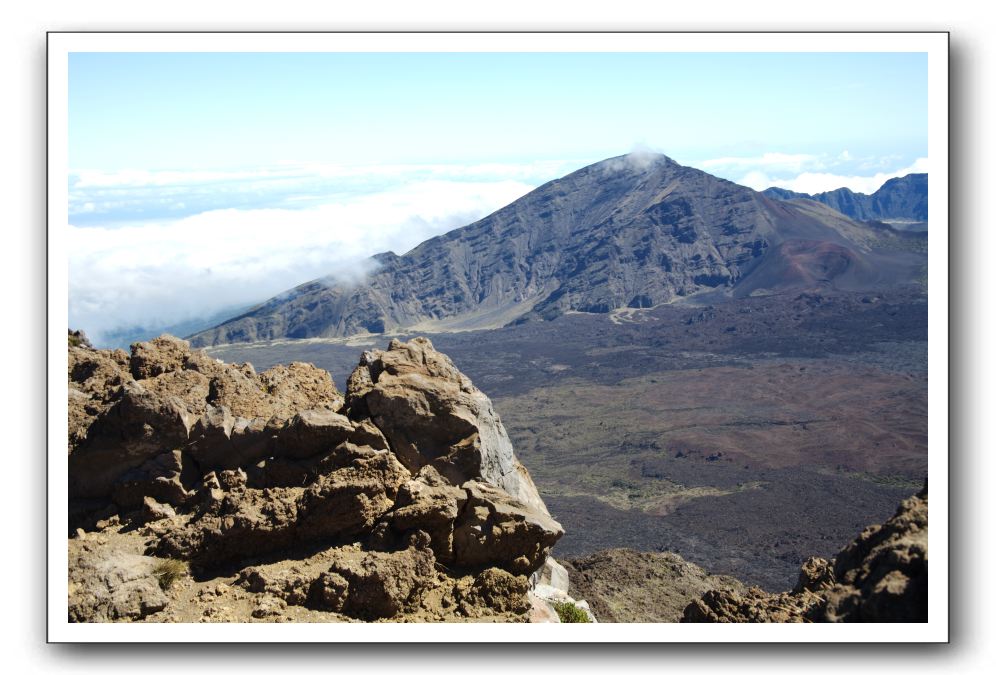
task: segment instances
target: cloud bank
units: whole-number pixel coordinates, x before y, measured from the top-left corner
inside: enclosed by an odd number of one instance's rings
[[[763,190],[770,187],[778,187],[798,192],[813,194],[844,188],[848,188],[855,192],[870,194],[876,191],[889,179],[904,176],[910,173],[923,173],[928,171],[928,158],[918,158],[909,164],[903,164],[900,157],[855,157],[846,149],[836,155],[768,153],[752,157],[725,157],[703,160],[692,164],[697,167],[756,190]]]
[[[391,188],[344,196],[331,202],[294,208],[221,208],[166,221],[96,226],[68,225],[70,326],[86,330],[99,344],[109,332],[128,327],[157,328],[214,314],[223,309],[254,304],[303,282],[327,275],[354,282],[370,269],[369,256],[389,249],[401,254],[426,239],[474,221],[529,192],[535,185],[517,180],[493,179],[487,180],[438,180],[396,181]],[[147,185],[146,177],[136,177],[137,184]]]

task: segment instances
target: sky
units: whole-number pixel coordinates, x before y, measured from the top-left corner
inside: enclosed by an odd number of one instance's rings
[[[402,254],[425,239],[481,218],[547,181],[601,159],[647,149],[756,189],[775,186],[813,193],[845,186],[869,194],[890,177],[927,170],[926,55],[920,54],[439,53],[292,53],[73,53],[69,62],[69,161],[70,323],[107,345],[122,328],[154,329],[244,307],[321,275],[355,280],[369,270],[368,256],[387,249]]]

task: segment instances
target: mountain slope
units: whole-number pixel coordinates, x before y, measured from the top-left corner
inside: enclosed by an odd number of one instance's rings
[[[807,199],[822,203],[856,220],[905,220],[925,223],[928,219],[928,174],[922,173],[891,179],[871,195],[852,192],[848,187],[813,195],[777,188],[769,188],[762,193],[778,200]]]
[[[569,311],[605,312],[624,307],[648,307],[705,291],[730,296],[757,274],[748,292],[766,292],[785,287],[833,284],[847,289],[908,279],[919,264],[915,254],[874,251],[884,234],[810,202],[783,202],[677,163],[663,155],[618,157],[593,164],[543,186],[480,221],[426,241],[402,257],[390,252],[373,257],[379,266],[362,284],[345,285],[329,277],[306,283],[216,327],[190,337],[199,346],[283,338],[334,337],[408,329],[427,331],[497,327],[530,317],[550,319]]]

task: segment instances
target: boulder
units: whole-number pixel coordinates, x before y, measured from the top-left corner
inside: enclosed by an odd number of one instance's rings
[[[453,485],[479,479],[500,487],[522,503],[545,514],[546,508],[527,471],[515,458],[510,440],[490,400],[463,375],[446,356],[436,351],[428,339],[419,337],[407,343],[392,339],[387,351],[374,351],[365,353],[356,371],[350,376],[347,386],[347,400],[351,415],[358,416],[368,413],[389,442],[392,449],[410,471],[415,472],[430,464]]]
[[[139,382],[126,382],[122,387],[120,399],[99,416],[88,429],[86,439],[69,458],[70,497],[101,497],[109,495],[116,480],[126,472],[161,454],[183,447],[197,418],[179,398],[173,397],[164,398],[146,389]]]
[[[355,549],[339,549],[327,571],[319,576],[312,588],[312,595],[320,605],[328,609],[366,620],[371,620],[396,617],[407,609],[417,607],[421,596],[436,584],[437,576],[432,549],[411,547],[405,550],[393,553],[363,551]]]
[[[462,486],[467,491],[467,502],[454,526],[453,539],[454,563],[467,568],[498,566],[517,574],[531,574],[543,564],[552,547],[564,533],[563,528],[545,512],[539,512],[515,499],[505,491],[488,484],[476,481],[469,481]]]
[[[297,413],[280,431],[276,438],[276,451],[279,456],[291,458],[306,458],[332,449],[349,439],[352,434],[354,427],[348,418],[330,410],[316,409],[309,409]]]
[[[191,430],[186,450],[203,471],[231,469],[250,465],[268,456],[273,451],[275,431],[268,426],[263,418],[246,418],[233,416],[228,406],[207,404],[205,413],[196,422]]]
[[[295,362],[288,365],[278,365],[260,374],[258,379],[263,389],[272,400],[275,409],[274,414],[281,419],[290,419],[298,411],[319,408],[336,411],[340,410],[344,402],[343,395],[337,390],[329,373],[311,364]]]
[[[140,620],[165,608],[169,600],[154,573],[158,562],[155,558],[100,548],[86,540],[75,540],[76,545],[70,545],[70,567],[68,601],[68,617],[70,622],[103,622],[121,620]]]

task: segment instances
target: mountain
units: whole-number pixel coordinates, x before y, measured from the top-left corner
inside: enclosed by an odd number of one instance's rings
[[[780,201],[693,168],[682,166],[663,155],[629,155],[601,161],[544,185],[480,221],[428,240],[401,257],[389,251],[373,257],[378,267],[360,284],[341,283],[332,276],[303,284],[190,339],[195,346],[287,338],[336,337],[409,329],[426,332],[500,327],[519,320],[552,319],[571,311],[605,313],[620,308],[644,308],[696,295],[720,299],[800,287],[825,286],[852,289],[906,281],[918,274],[924,263],[922,252],[910,252],[901,232],[860,224],[821,204],[809,201]]]
[[[906,221],[918,223],[926,223],[928,219],[928,174],[922,173],[891,179],[871,195],[856,193],[847,188],[843,188],[814,195],[796,192],[775,187],[764,190],[763,194],[772,198],[781,200],[806,199],[823,203],[855,220]]]

